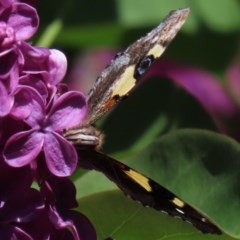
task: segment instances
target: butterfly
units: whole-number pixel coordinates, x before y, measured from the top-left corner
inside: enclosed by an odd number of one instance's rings
[[[186,20],[190,10],[186,8],[173,11],[154,29],[131,45],[124,51],[118,54],[104,70],[96,80],[95,84],[89,92],[87,98],[89,114],[82,125],[71,129],[67,129],[64,135],[64,137],[73,143],[80,159],[79,163],[82,167],[94,169],[103,173],[119,187],[124,193],[145,206],[148,206],[160,211],[166,212],[170,215],[181,218],[191,223],[202,232],[206,233],[221,234],[220,229],[195,209],[177,196],[156,182],[137,171],[99,151],[102,145],[103,133],[94,127],[94,123],[123,99],[126,98],[138,83],[141,78],[154,62],[159,58],[178,32]]]

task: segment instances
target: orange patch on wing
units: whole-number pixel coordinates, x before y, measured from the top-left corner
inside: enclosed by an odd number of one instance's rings
[[[114,98],[110,98],[106,103],[104,107],[105,110],[108,111],[110,109],[116,104],[117,100]]]

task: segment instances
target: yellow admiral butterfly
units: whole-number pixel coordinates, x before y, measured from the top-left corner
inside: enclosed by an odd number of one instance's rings
[[[181,199],[156,182],[122,163],[117,161],[106,155],[98,151],[102,143],[102,133],[92,125],[98,119],[108,111],[118,102],[127,96],[131,90],[135,87],[141,77],[149,68],[162,54],[168,45],[173,39],[188,17],[189,9],[179,9],[170,13],[163,21],[160,25],[128,47],[124,52],[119,53],[103,71],[96,81],[93,87],[90,91],[87,99],[89,111],[88,116],[82,125],[72,129],[68,129],[65,133],[65,137],[74,144],[81,160],[79,164],[102,172],[111,180],[116,183],[121,190],[127,195],[140,202],[145,206],[149,206],[157,210],[166,212],[170,215],[179,217],[191,223],[202,232],[220,234],[221,232],[217,227],[196,210]]]

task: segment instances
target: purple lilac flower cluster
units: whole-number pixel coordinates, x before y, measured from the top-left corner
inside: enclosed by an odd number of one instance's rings
[[[86,115],[87,109],[85,98],[80,92],[68,91],[66,86],[60,83],[66,72],[67,64],[65,56],[58,50],[35,47],[26,41],[37,31],[39,20],[36,10],[31,5],[13,0],[0,0],[0,123],[0,239],[7,239],[89,239],[96,239],[96,234],[91,224],[86,217],[71,209],[77,206],[75,198],[75,188],[72,182],[67,178],[76,168],[78,159],[74,147],[61,135],[64,129],[80,124]],[[37,183],[37,187],[33,188],[33,183]]]

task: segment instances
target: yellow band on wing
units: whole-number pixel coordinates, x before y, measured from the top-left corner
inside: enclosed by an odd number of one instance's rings
[[[134,77],[135,66],[130,66],[126,68],[126,69],[122,74],[116,84],[113,88],[113,91],[111,95],[113,97],[117,95],[120,97],[124,96],[134,87],[136,83],[136,79]]]
[[[146,55],[147,56],[148,56],[152,55],[155,59],[160,57],[163,53],[165,49],[162,45],[158,44],[155,44],[149,51]]]
[[[131,169],[127,170],[124,170],[125,174],[127,175],[134,181],[144,188],[146,191],[151,192],[152,190],[151,186],[149,184],[149,179],[141,174]]]
[[[177,206],[181,208],[184,207],[185,203],[181,200],[179,198],[175,197],[172,201],[172,203],[173,203]]]

